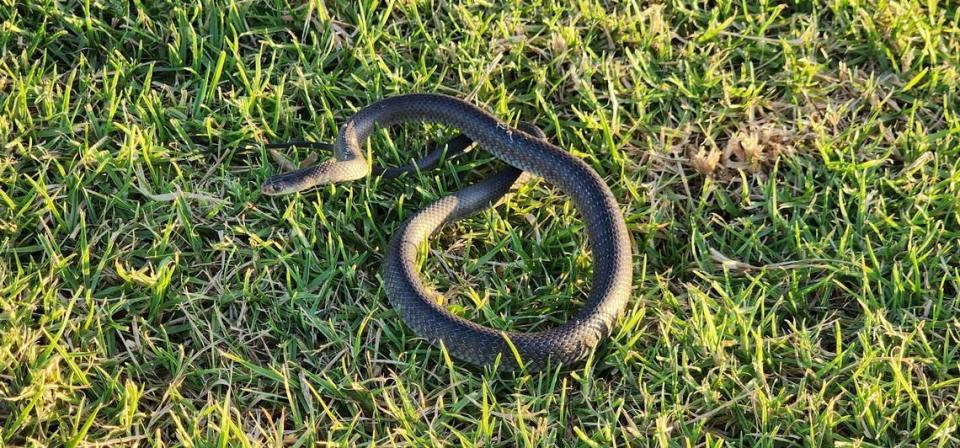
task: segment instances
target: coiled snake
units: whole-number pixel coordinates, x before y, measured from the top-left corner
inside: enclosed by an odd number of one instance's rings
[[[386,293],[391,304],[411,329],[434,344],[441,343],[454,357],[479,365],[492,365],[500,357],[500,369],[515,370],[522,366],[530,372],[559,364],[567,365],[583,359],[610,333],[617,317],[626,304],[632,284],[631,248],[624,220],[612,192],[596,172],[585,163],[546,141],[539,129],[523,126],[524,131],[514,128],[468,102],[439,94],[410,94],[386,98],[361,110],[342,126],[334,146],[335,160],[268,178],[260,190],[267,195],[285,194],[325,184],[359,179],[372,173],[390,177],[435,165],[440,160],[440,151],[429,154],[419,162],[407,167],[385,169],[371,166],[360,147],[376,128],[407,122],[437,122],[459,129],[463,135],[450,142],[448,154],[461,151],[473,141],[511,166],[495,175],[441,199],[419,211],[398,229],[386,250],[383,271]],[[416,261],[418,247],[439,228],[491,206],[507,193],[524,171],[538,175],[570,196],[586,225],[589,246],[594,263],[592,290],[584,306],[566,323],[543,331],[528,333],[504,332],[485,327],[451,314],[434,300],[439,293],[423,284],[419,277]]]

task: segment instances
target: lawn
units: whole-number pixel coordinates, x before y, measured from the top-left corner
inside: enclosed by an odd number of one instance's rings
[[[470,446],[959,446],[960,417],[960,9],[951,1],[732,2],[490,1],[460,4],[448,1],[0,0],[0,446],[427,446],[443,444]],[[434,91],[464,98],[511,122],[533,121],[557,144],[591,165],[615,192],[633,240],[635,289],[612,337],[582,365],[540,373],[502,373],[457,362],[410,331],[385,299],[380,268],[388,238],[412,212],[497,170],[502,164],[480,148],[431,170],[390,181],[373,178],[286,196],[264,197],[258,184],[281,170],[263,143],[299,139],[330,143],[345,119],[384,96]],[[443,230],[420,255],[424,274],[452,312],[496,329],[539,330],[564,321],[584,302],[593,270],[582,222],[567,197],[534,178],[505,203]],[[380,131],[368,144],[379,164],[401,165],[456,132],[433,124]],[[296,147],[280,151],[296,166],[316,150]]]

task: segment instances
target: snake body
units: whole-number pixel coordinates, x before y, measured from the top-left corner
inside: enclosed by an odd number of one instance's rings
[[[468,102],[439,94],[410,94],[386,98],[362,109],[343,125],[334,146],[335,158],[322,164],[268,178],[261,189],[264,194],[272,195],[304,190],[318,185],[354,180],[370,175],[372,170],[387,177],[435,165],[440,157],[432,153],[414,166],[395,169],[372,168],[360,147],[376,128],[409,122],[436,122],[460,129],[463,138],[448,145],[448,153],[461,151],[472,141],[509,165],[505,170],[439,200],[420,210],[400,227],[393,237],[385,255],[383,274],[388,299],[411,330],[435,344],[442,344],[454,357],[479,365],[498,365],[505,370],[525,369],[535,371],[554,365],[568,365],[583,359],[611,333],[615,320],[626,304],[632,284],[631,248],[625,223],[613,194],[599,175],[584,162],[548,142],[537,128],[515,129]],[[580,310],[564,324],[542,331],[527,333],[498,331],[453,315],[436,302],[439,293],[422,283],[417,268],[417,249],[439,228],[491,206],[506,194],[524,171],[540,176],[570,196],[585,223],[594,269],[591,293]]]

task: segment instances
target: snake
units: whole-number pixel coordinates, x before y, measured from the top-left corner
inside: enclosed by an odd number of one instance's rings
[[[382,263],[383,286],[389,302],[412,331],[436,346],[441,346],[454,358],[479,366],[489,366],[499,370],[534,372],[559,366],[571,366],[586,359],[610,336],[628,301],[632,286],[632,250],[627,227],[614,194],[598,173],[582,160],[550,143],[538,128],[525,124],[514,127],[467,101],[441,94],[429,93],[412,93],[386,97],[359,110],[341,126],[333,148],[334,157],[322,163],[269,177],[261,185],[262,194],[270,196],[299,192],[318,186],[361,179],[371,175],[391,177],[436,166],[445,152],[447,156],[455,155],[474,143],[505,163],[505,169],[436,201],[417,211],[399,227],[388,244]],[[438,229],[498,204],[523,177],[535,174],[570,197],[584,224],[593,268],[590,292],[577,312],[564,323],[538,331],[518,332],[490,328],[451,313],[440,303],[441,294],[421,280],[417,260],[419,250]],[[405,123],[433,123],[456,128],[461,134],[445,146],[408,165],[392,169],[375,166],[368,161],[362,146],[375,130]]]

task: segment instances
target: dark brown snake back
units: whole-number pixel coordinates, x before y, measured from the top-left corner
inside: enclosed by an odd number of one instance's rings
[[[335,146],[336,160],[269,179],[262,188],[266,194],[277,194],[301,190],[321,184],[357,179],[370,174],[370,167],[360,147],[376,128],[407,122],[437,122],[457,128],[467,137],[512,167],[425,207],[401,226],[392,239],[385,256],[383,275],[388,299],[410,328],[433,343],[440,343],[455,357],[480,365],[492,365],[499,356],[501,369],[516,370],[519,365],[507,340],[515,347],[525,368],[532,371],[559,364],[567,365],[581,360],[609,334],[631,291],[632,277],[631,248],[624,220],[612,193],[597,173],[582,161],[542,139],[514,128],[467,102],[447,96],[432,94],[411,94],[384,99],[361,110],[342,127]],[[523,171],[540,176],[570,196],[586,225],[589,246],[595,265],[591,292],[584,306],[566,323],[544,331],[527,333],[497,331],[456,316],[436,303],[437,292],[429,288],[420,280],[416,262],[417,250],[438,228],[491,206],[506,193]]]

